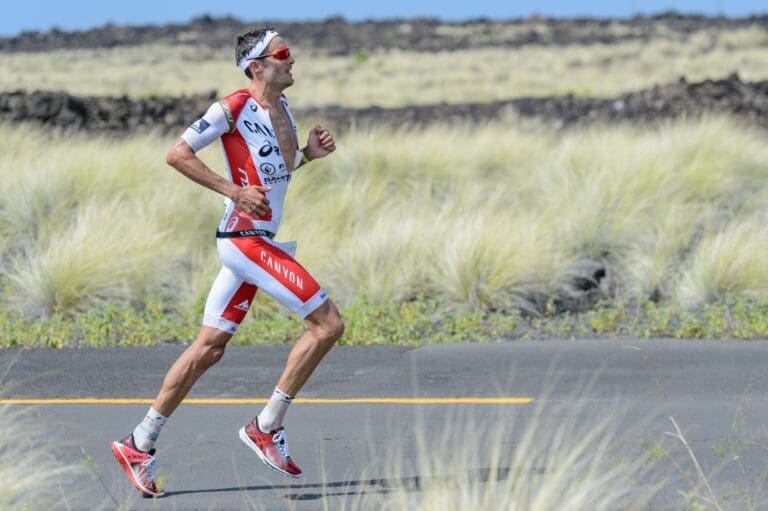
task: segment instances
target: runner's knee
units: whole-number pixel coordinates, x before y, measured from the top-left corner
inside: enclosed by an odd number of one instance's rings
[[[314,336],[318,344],[327,350],[331,348],[336,341],[341,338],[345,330],[345,326],[334,304],[329,299],[315,311],[305,318],[305,323]]]
[[[225,346],[215,345],[200,345],[197,350],[196,357],[199,365],[206,368],[211,366],[218,362],[223,356],[225,350]]]
[[[340,317],[336,316],[331,322],[328,327],[327,335],[327,339],[334,342],[341,338],[344,332],[345,326],[343,322]]]
[[[315,329],[315,334],[319,340],[325,344],[331,345],[341,338],[344,332],[345,326],[339,315],[330,315],[326,320]]]

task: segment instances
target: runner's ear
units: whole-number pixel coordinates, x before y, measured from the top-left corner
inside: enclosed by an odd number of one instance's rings
[[[258,59],[254,59],[256,60],[251,60],[249,63],[249,68],[255,77],[257,72],[258,73],[262,71],[263,66],[263,62]]]

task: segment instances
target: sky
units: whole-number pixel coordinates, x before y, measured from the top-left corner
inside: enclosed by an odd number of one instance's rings
[[[55,28],[63,30],[80,30],[97,27],[109,22],[136,25],[175,22],[183,23],[194,17],[206,14],[213,16],[231,15],[244,21],[276,20],[318,20],[339,15],[350,21],[425,16],[448,20],[462,20],[481,17],[500,19],[518,18],[538,14],[560,17],[588,16],[597,17],[627,17],[637,14],[652,14],[671,9],[681,12],[738,17],[758,13],[768,13],[768,3],[764,0],[614,0],[584,0],[580,1],[556,0],[523,1],[503,0],[477,0],[454,2],[447,0],[381,0],[369,3],[359,0],[332,1],[302,0],[241,1],[227,0],[135,0],[114,2],[109,0],[32,0],[22,1],[4,0],[0,10],[0,36],[14,36],[25,30],[45,31]]]

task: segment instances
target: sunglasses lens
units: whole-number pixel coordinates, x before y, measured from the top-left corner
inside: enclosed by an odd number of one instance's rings
[[[251,58],[251,60],[263,59],[267,57],[272,57],[279,60],[287,60],[291,56],[289,47],[285,47],[275,51],[261,55],[261,56]]]

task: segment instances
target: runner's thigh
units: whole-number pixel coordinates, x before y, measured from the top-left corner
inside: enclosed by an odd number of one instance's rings
[[[224,265],[214,281],[206,301],[203,324],[229,333],[234,334],[247,313],[255,295],[258,289],[256,285],[246,282],[243,278],[236,275]]]
[[[224,265],[234,273],[243,277],[245,281],[254,285],[295,312],[303,319],[315,310],[327,300],[327,295],[312,276],[288,253],[266,238],[258,237],[248,237],[244,238],[224,238],[218,240],[219,255]]]

